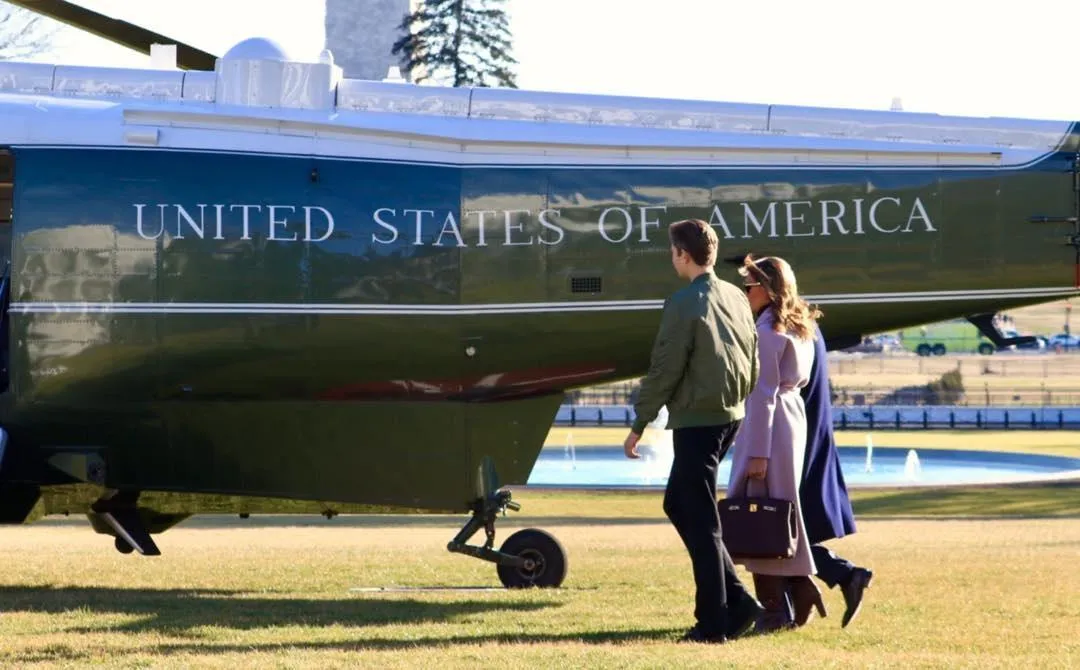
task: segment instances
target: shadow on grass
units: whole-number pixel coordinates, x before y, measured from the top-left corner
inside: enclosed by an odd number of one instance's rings
[[[568,643],[594,644],[598,645],[619,643],[652,641],[659,642],[675,642],[686,630],[661,628],[616,631],[548,633],[511,632],[468,635],[451,635],[444,637],[428,637],[401,639],[359,639],[352,642],[308,643],[291,643],[286,646],[291,649],[358,651],[363,650],[396,650],[420,647],[439,647],[457,645],[478,645],[490,643],[505,644]],[[158,653],[164,654],[197,652],[200,647],[193,645],[165,643],[157,646]],[[254,651],[260,650],[260,645],[228,645],[212,647],[216,653],[241,652],[250,649]],[[265,645],[263,650],[268,651],[281,648],[277,645]]]
[[[400,624],[446,623],[462,617],[492,612],[530,612],[563,605],[557,600],[518,600],[506,597],[442,602],[411,599],[356,596],[345,598],[311,599],[254,597],[247,591],[185,589],[129,589],[82,587],[42,587],[0,586],[0,610],[7,612],[29,612],[58,614],[81,610],[94,614],[116,614],[140,617],[134,621],[71,629],[75,633],[111,631],[134,633],[151,632],[184,637],[194,635],[193,629],[215,625],[230,629],[247,630],[289,626],[382,626]]]
[[[382,627],[406,624],[458,623],[470,630],[477,630],[473,616],[488,613],[527,614],[563,604],[554,600],[517,600],[505,597],[447,602],[429,602],[412,599],[364,597],[325,600],[253,597],[246,591],[215,590],[18,587],[0,587],[0,598],[5,612],[37,612],[60,614],[82,611],[92,616],[117,614],[138,617],[135,621],[65,628],[64,633],[87,634],[101,633],[146,634],[195,639],[189,643],[181,641],[139,645],[129,650],[111,648],[110,655],[140,654],[151,655],[250,653],[289,650],[330,651],[395,650],[456,645],[562,643],[607,644],[648,641],[674,641],[684,630],[663,628],[551,633],[539,624],[530,633],[526,616],[521,631],[449,635],[441,637],[404,637],[397,639],[383,637]],[[279,643],[218,644],[200,639],[206,634],[201,628],[216,626],[231,630],[251,631],[295,626],[344,627],[346,639],[322,642],[291,641]],[[13,652],[7,660],[19,664],[49,662],[79,662],[101,653],[98,649],[83,649],[73,644],[59,643]]]
[[[674,642],[684,633],[685,629],[640,629],[634,630],[555,634],[519,632],[396,639],[358,639],[354,641],[298,642],[239,644],[191,643],[164,643],[153,645],[140,645],[137,649],[127,650],[111,648],[109,654],[113,657],[136,653],[155,656],[270,653],[286,651],[343,652],[410,650],[420,648],[440,648],[460,645],[473,646],[489,644],[530,645],[541,643],[574,643],[599,645],[648,642]],[[18,663],[35,663],[84,660],[96,655],[96,651],[79,649],[67,644],[55,644],[14,654],[8,660]]]
[[[468,516],[361,515],[337,516],[331,519],[293,516],[252,516],[246,520],[233,517],[193,517],[183,522],[182,528],[226,528],[290,526],[337,528],[446,528],[449,540],[468,520]],[[541,516],[515,516],[499,517],[495,529],[577,525],[647,525],[669,522],[663,516],[641,517],[636,516],[618,517],[586,516],[582,515],[564,516],[545,515]],[[482,538],[482,532],[477,535]]]
[[[917,518],[965,519],[976,518],[1080,518],[1080,507],[1076,504],[1080,496],[1080,482],[1062,482],[1048,484],[951,488],[935,488],[880,491],[860,491],[852,497],[853,508],[857,516],[878,516],[898,519]]]
[[[467,516],[397,515],[341,515],[328,519],[315,514],[277,515],[252,515],[244,520],[234,515],[206,515],[194,516],[181,522],[176,528],[193,529],[294,528],[358,529],[429,528],[446,530],[448,540],[456,534],[469,518]],[[638,516],[617,517],[597,516],[560,516],[499,517],[496,527],[502,536],[509,530],[526,527],[573,526],[585,525],[628,526],[667,524],[668,520],[660,515],[652,517]],[[70,517],[52,516],[36,521],[34,525],[40,527],[87,527],[87,518],[74,515]],[[481,531],[476,537],[484,538]]]

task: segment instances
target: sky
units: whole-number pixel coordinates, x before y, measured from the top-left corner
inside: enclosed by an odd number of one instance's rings
[[[945,114],[1080,120],[1080,87],[1073,34],[1080,17],[1080,4],[1074,0],[1026,0],[1021,4],[975,0],[815,0],[770,0],[766,2],[719,0],[666,0],[654,3],[626,0],[507,0],[520,88],[559,91],[888,110],[897,96],[905,110]],[[137,23],[219,55],[240,40],[257,35],[273,38],[298,59],[315,60],[323,45],[324,1],[316,0],[79,0],[84,6]],[[125,67],[148,67],[150,58],[67,27],[57,32],[52,49],[34,60]]]

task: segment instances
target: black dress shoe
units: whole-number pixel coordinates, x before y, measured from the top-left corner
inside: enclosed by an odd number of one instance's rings
[[[847,608],[842,620],[842,627],[846,627],[856,616],[860,610],[865,589],[869,587],[873,574],[870,570],[863,568],[855,568],[848,582],[840,586],[843,594]]]
[[[760,616],[764,614],[766,610],[754,597],[748,594],[728,609],[728,624],[725,637],[732,639],[742,636],[751,630]]]
[[[724,644],[727,640],[725,635],[718,633],[703,633],[696,624],[679,639],[680,642],[710,643],[717,644]]]

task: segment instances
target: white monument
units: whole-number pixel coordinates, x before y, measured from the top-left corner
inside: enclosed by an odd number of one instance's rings
[[[392,66],[400,66],[402,73],[406,72],[400,58],[391,54],[392,45],[405,33],[399,27],[403,19],[412,9],[410,0],[326,0],[325,29],[326,48],[331,51],[335,64],[341,67],[345,78],[376,80],[383,80]]]

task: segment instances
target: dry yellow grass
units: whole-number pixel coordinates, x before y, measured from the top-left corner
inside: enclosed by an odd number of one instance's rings
[[[1080,353],[1057,354],[1051,353],[1037,355],[1009,354],[926,357],[900,355],[892,356],[855,356],[835,353],[829,360],[831,382],[835,389],[871,389],[886,392],[899,387],[923,385],[938,379],[948,371],[959,369],[968,396],[977,399],[980,393],[987,390],[991,392],[1024,390],[1029,391],[1071,392],[1072,402],[1080,403]]]
[[[922,385],[940,378],[944,373],[959,367],[969,396],[977,401],[980,392],[1046,389],[1051,392],[1072,391],[1067,397],[1054,400],[1055,404],[1080,403],[1080,354],[1074,352],[1065,354],[998,353],[991,356],[969,355],[933,357],[902,356],[862,357],[839,355],[829,360],[833,387],[842,388],[889,390],[901,387]],[[1018,331],[1024,334],[1053,335],[1062,332],[1065,322],[1065,307],[1071,303],[1074,313],[1080,300],[1073,299],[1004,312],[1013,318]],[[1080,332],[1080,313],[1075,313],[1070,318],[1073,332]]]
[[[499,542],[514,528],[538,523],[561,539],[570,557],[570,572],[563,590],[510,592],[498,589],[491,565],[445,552],[445,542],[456,529],[457,518],[209,519],[193,519],[160,538],[163,557],[120,556],[82,523],[53,519],[27,528],[0,528],[0,603],[0,662],[6,667],[343,667],[416,668],[534,667],[959,668],[1076,668],[1080,660],[1076,631],[1080,629],[1080,577],[1073,567],[1080,542],[1080,525],[1073,519],[903,520],[863,519],[858,534],[835,543],[835,550],[876,571],[861,617],[846,631],[838,628],[843,606],[838,591],[825,592],[830,616],[799,631],[717,647],[679,644],[673,641],[692,621],[692,580],[687,556],[661,513],[659,494],[598,496],[542,494],[525,491],[519,497],[525,509],[500,522]]]
[[[1013,318],[1018,331],[1022,333],[1040,334],[1048,336],[1062,332],[1065,321],[1065,310],[1067,305],[1071,305],[1072,311],[1070,322],[1072,332],[1080,332],[1080,300],[1074,298],[1070,300],[1063,300],[1041,305],[1006,311],[1005,313]]]
[[[880,447],[896,447],[922,449],[946,449],[1026,453],[1066,456],[1080,458],[1080,430],[1016,430],[1006,431],[958,430],[952,431],[943,430],[939,431],[839,431],[834,434],[838,446],[867,446],[867,435],[871,436],[874,445]]]

